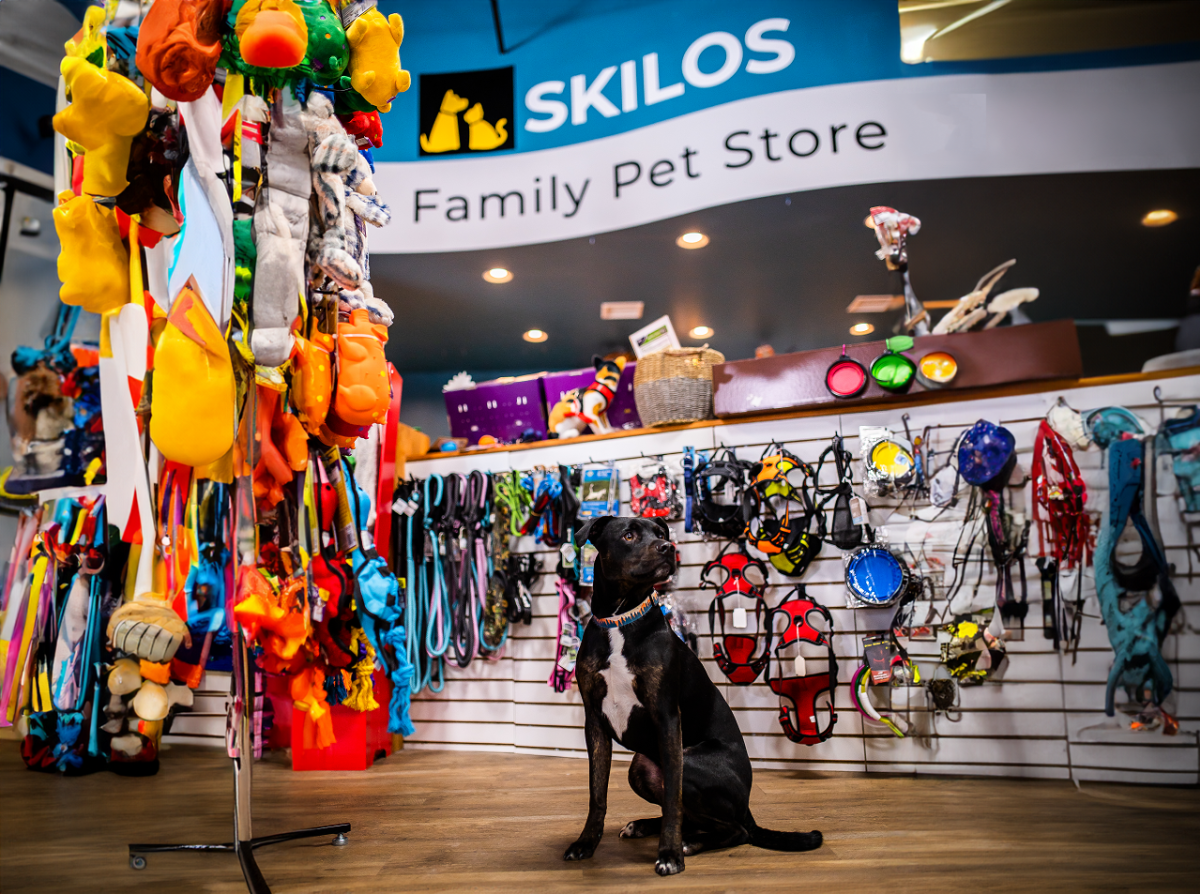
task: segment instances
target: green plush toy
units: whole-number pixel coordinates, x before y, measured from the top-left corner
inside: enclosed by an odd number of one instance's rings
[[[329,86],[336,83],[346,69],[350,59],[350,49],[339,15],[331,7],[328,0],[295,0],[302,12],[308,28],[308,45],[304,59],[294,71],[321,86]]]

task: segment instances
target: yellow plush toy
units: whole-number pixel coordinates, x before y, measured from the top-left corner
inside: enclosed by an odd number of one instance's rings
[[[57,268],[61,283],[60,298],[66,304],[84,307],[87,312],[100,313],[117,309],[128,301],[130,293],[128,254],[121,240],[119,229],[113,210],[97,204],[88,196],[77,196],[65,191],[60,196],[61,204],[53,210],[53,217],[60,244]]]
[[[161,339],[156,348],[151,396],[150,436],[163,456],[189,466],[198,466],[218,460],[232,448],[234,439],[235,381],[228,346],[222,333],[202,300],[186,286],[181,290],[172,307]]]
[[[86,150],[82,190],[89,195],[116,196],[129,185],[126,177],[132,139],[145,128],[149,112],[149,102],[146,94],[127,78],[115,72],[102,70],[83,58],[67,55],[60,63],[71,104],[53,117],[54,130]]]
[[[410,73],[401,67],[399,52],[404,32],[401,16],[395,13],[386,18],[374,6],[357,18],[345,30],[351,50],[349,70],[352,88],[381,112],[390,111],[392,99],[399,93],[407,91],[411,82]]]

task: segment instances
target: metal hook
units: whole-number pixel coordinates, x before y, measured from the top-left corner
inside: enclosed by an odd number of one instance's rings
[[[1154,398],[1160,405],[1164,403],[1164,400],[1162,396],[1161,386],[1156,385],[1153,390],[1153,394]]]

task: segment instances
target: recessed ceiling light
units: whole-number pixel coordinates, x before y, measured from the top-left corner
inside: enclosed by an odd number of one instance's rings
[[[548,338],[548,334],[544,331],[539,329],[530,329],[523,334],[523,338],[528,342],[537,343],[545,342]]]
[[[1166,209],[1157,209],[1149,212],[1141,219],[1141,223],[1145,226],[1150,227],[1158,227],[1165,226],[1177,220],[1178,216],[1176,212]]]
[[[699,339],[703,339],[711,337],[714,333],[714,331],[711,327],[705,326],[698,326],[691,329],[689,334],[692,338]]]
[[[706,246],[710,241],[708,236],[697,231],[693,231],[682,234],[675,242],[679,246],[686,249],[697,249]]]
[[[493,283],[507,283],[513,279],[513,272],[503,267],[496,267],[486,270],[483,274],[483,279],[488,282]]]
[[[850,333],[856,336],[860,336],[869,334],[873,332],[875,328],[873,324],[864,322],[860,322],[850,327]]]

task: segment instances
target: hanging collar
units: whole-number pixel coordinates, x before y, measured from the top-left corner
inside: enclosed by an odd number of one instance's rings
[[[658,604],[658,592],[652,590],[651,594],[640,604],[633,609],[619,615],[603,618],[593,615],[592,620],[601,627],[610,629],[628,626],[646,615],[652,607]]]

